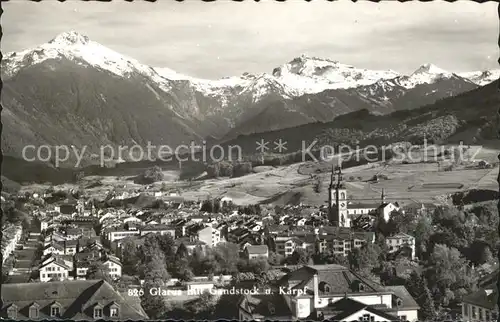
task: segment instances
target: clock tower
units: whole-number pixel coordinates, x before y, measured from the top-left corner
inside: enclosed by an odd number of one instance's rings
[[[329,216],[330,222],[334,225],[338,227],[351,227],[350,218],[348,217],[347,204],[347,192],[342,176],[341,167],[337,167],[336,172],[332,165],[331,180],[330,185],[328,190],[329,192]],[[335,173],[337,177],[335,181]]]

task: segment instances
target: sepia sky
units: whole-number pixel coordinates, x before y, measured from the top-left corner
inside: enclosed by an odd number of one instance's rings
[[[259,3],[248,1],[239,3],[225,0],[209,3],[193,0],[181,2],[161,0],[155,3],[115,1],[107,3],[85,2],[77,0],[60,2],[46,0],[38,3],[27,1],[11,1],[3,4],[2,24],[3,28],[2,52],[23,50],[48,41],[61,32],[75,30],[114,50],[154,67],[166,67],[188,75],[212,79],[249,72],[254,73],[267,72],[303,53],[336,60],[362,68],[373,69],[391,69],[404,73],[410,73],[424,63],[431,62],[444,69],[454,72],[499,68],[496,61],[499,55],[497,44],[498,32],[497,4],[493,2],[479,4],[471,1],[445,2],[386,2],[378,3],[341,0],[337,2],[290,0],[285,3],[263,0]]]

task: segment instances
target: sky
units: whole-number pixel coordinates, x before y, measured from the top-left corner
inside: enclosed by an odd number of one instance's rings
[[[361,68],[386,70],[391,69],[408,75],[424,63],[431,63],[451,72],[473,71],[499,68],[497,61],[500,54],[497,45],[499,22],[495,1],[481,4],[465,0],[452,3],[443,1],[402,3],[389,1],[378,3],[341,0],[337,2],[290,0],[284,3],[269,0],[237,2],[226,0],[208,3],[192,0],[181,2],[161,0],[155,3],[116,1],[105,3],[70,0],[62,3],[51,0],[36,2],[16,0],[3,4],[4,12],[1,21],[3,27],[2,52],[20,51],[47,42],[62,32],[74,30],[107,47],[154,67],[166,67],[191,76],[211,79],[239,75],[245,72],[254,73],[268,72],[302,54],[332,59]]]

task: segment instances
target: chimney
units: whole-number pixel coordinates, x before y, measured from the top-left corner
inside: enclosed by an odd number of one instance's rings
[[[314,296],[314,308],[315,310],[319,303],[319,298],[318,293],[319,295],[319,288],[318,275],[316,272],[313,277]]]

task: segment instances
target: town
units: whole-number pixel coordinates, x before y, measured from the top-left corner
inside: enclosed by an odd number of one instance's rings
[[[189,202],[180,193],[161,190],[125,197],[110,193],[102,200],[91,197],[83,190],[57,190],[53,187],[42,191],[10,195],[2,192],[3,227],[2,248],[2,315],[10,319],[149,319],[223,319],[255,320],[270,319],[291,320],[300,319],[352,321],[416,321],[439,320],[488,321],[497,319],[496,296],[497,260],[491,255],[498,251],[498,212],[492,203],[466,208],[457,208],[418,203],[401,205],[382,190],[379,200],[355,200],[350,197],[341,167],[332,167],[328,189],[324,194],[327,206],[290,205],[284,206],[258,205],[237,206],[229,196]],[[126,200],[143,201],[144,207],[131,207]]]

